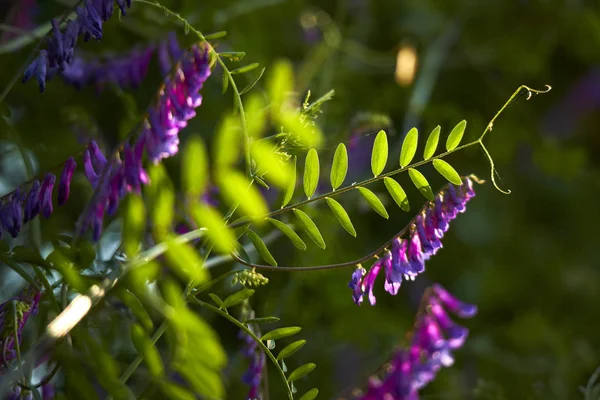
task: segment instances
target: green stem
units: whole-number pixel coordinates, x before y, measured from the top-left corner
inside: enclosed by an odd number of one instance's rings
[[[2,256],[0,260],[4,263],[20,276],[27,282],[34,286],[38,292],[42,290],[37,283],[19,264],[12,260],[6,257]]]
[[[14,300],[11,301],[13,317],[13,328],[14,340],[17,358],[18,363],[17,368],[21,376],[22,382],[25,384],[26,380],[22,363],[20,348],[19,338],[18,331],[18,324],[17,311],[16,306],[17,302]]]

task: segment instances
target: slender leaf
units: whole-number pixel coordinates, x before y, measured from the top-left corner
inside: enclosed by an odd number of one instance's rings
[[[300,397],[298,400],[313,400],[318,396],[319,392],[320,391],[316,388],[312,388]]]
[[[272,340],[276,340],[291,336],[296,334],[301,331],[302,327],[285,327],[281,328],[277,328],[264,334],[261,338],[262,341]]]
[[[332,198],[327,197],[326,200],[329,207],[339,223],[348,233],[354,237],[358,236],[348,214],[341,204]]]
[[[209,277],[208,272],[203,266],[202,260],[196,251],[188,244],[179,242],[173,239],[169,239],[165,242],[168,250],[165,254],[168,264],[172,267],[175,272],[179,274],[181,278],[188,280],[193,280],[195,284],[201,284],[208,280]]]
[[[222,94],[225,94],[227,91],[229,84],[229,75],[228,75],[225,73],[223,73],[222,78]]]
[[[207,152],[203,142],[199,135],[193,135],[187,142],[182,158],[182,185],[189,201],[195,202],[199,201],[202,194],[206,189],[208,182],[209,173]]]
[[[388,144],[386,132],[381,129],[375,139],[372,151],[371,164],[372,172],[375,177],[379,175],[384,169],[386,165],[388,157]]]
[[[307,197],[311,198],[315,192],[318,184],[320,172],[319,160],[317,151],[312,147],[307,154],[305,162],[305,167],[303,183],[304,187],[304,191]]]
[[[259,65],[258,63],[251,63],[251,64],[235,69],[229,72],[233,75],[236,74],[241,74],[252,71],[252,70],[256,69]]]
[[[125,215],[123,221],[123,250],[128,257],[133,257],[138,252],[139,246],[146,226],[146,222],[144,203],[140,195],[133,193],[127,196],[125,211]]]
[[[280,351],[278,355],[277,356],[277,360],[281,360],[289,357],[295,353],[299,350],[306,344],[306,340],[298,340],[288,345]]]
[[[330,175],[330,179],[333,190],[335,190],[340,187],[343,183],[347,173],[348,167],[348,159],[347,150],[344,144],[340,143],[337,148],[335,152],[331,169]]]
[[[140,324],[145,330],[149,332],[153,330],[153,324],[152,320],[150,316],[140,301],[136,296],[126,289],[118,290],[116,292],[119,298],[125,305],[129,310],[135,317]]]
[[[269,265],[277,266],[277,262],[273,257],[265,244],[258,234],[248,228],[246,234],[253,244],[261,258],[266,261]]]
[[[220,170],[216,180],[223,193],[224,198],[231,204],[239,204],[239,210],[244,214],[252,218],[258,218],[264,216],[268,211],[266,203],[263,197],[256,187],[250,183],[244,175],[234,170]],[[263,221],[258,219],[257,222]]]
[[[410,168],[408,171],[410,178],[415,186],[427,200],[433,201],[434,199],[433,193],[431,188],[428,182],[424,176],[416,169]]]
[[[402,145],[400,157],[400,164],[403,168],[410,164],[415,155],[418,143],[418,130],[412,127],[406,135]]]
[[[271,182],[281,188],[286,188],[288,185],[292,175],[291,165],[286,161],[281,158],[281,156],[276,153],[276,148],[271,144],[264,141],[257,141],[252,144],[251,150],[252,157],[256,163],[257,169],[260,174],[264,173],[266,178]]]
[[[286,236],[287,236],[295,247],[302,250],[306,250],[306,245],[302,239],[298,235],[294,230],[284,223],[276,219],[268,218],[268,220]]]
[[[223,306],[224,308],[228,308],[236,305],[251,297],[255,292],[255,290],[251,289],[243,289],[227,297],[223,302]]]
[[[207,204],[201,204],[199,203],[192,206],[191,212],[195,223],[199,226],[205,227],[207,230],[206,234],[217,250],[223,253],[230,254],[235,248],[237,243],[235,235],[232,229],[228,228],[224,223],[224,216],[215,208]]]
[[[293,209],[294,213],[297,217],[308,235],[320,248],[325,249],[326,247],[324,240],[319,230],[316,225],[308,215],[301,210],[297,209]]]
[[[266,69],[267,68],[263,67],[260,72],[259,74],[253,81],[240,91],[240,95],[242,95],[246,93],[252,89],[261,78],[263,75]]]
[[[407,212],[411,209],[410,208],[406,193],[398,182],[391,178],[385,176],[384,183],[387,189],[391,196],[400,208]]]
[[[239,61],[245,57],[247,53],[243,52],[220,52],[219,55],[220,57],[228,59],[235,62]]]
[[[223,301],[218,295],[213,293],[209,293],[208,295],[219,308],[224,308],[224,303]]]
[[[378,214],[387,219],[389,219],[389,215],[386,210],[383,204],[377,196],[373,192],[366,188],[362,187],[357,188],[363,197],[367,202]]]
[[[272,109],[276,114],[281,110],[281,106],[287,95],[293,90],[294,84],[294,76],[293,67],[290,61],[282,59],[276,61],[270,70],[269,77],[267,81],[267,89],[269,97],[273,103]]]
[[[216,135],[211,155],[214,155],[214,161],[218,171],[222,167],[231,167],[236,163],[240,155],[241,149],[241,130],[239,124],[239,119],[232,115],[227,115],[221,122]]]
[[[279,321],[280,319],[276,317],[272,316],[267,317],[253,318],[242,321],[246,324],[259,324],[275,322]]]
[[[282,203],[282,208],[286,206],[291,200],[293,196],[296,184],[296,163],[297,159],[295,156],[292,163],[293,169],[292,174],[289,181],[287,186],[284,192],[284,197]]]
[[[434,159],[433,164],[434,168],[445,178],[450,182],[456,185],[461,185],[462,183],[460,176],[454,168],[450,164],[443,160],[439,159]]]
[[[173,400],[196,400],[197,396],[187,389],[181,386],[168,382],[163,381],[160,386],[163,393],[169,398]]]
[[[308,363],[301,366],[296,369],[289,375],[288,380],[288,381],[292,382],[297,380],[307,375],[315,369],[316,365],[316,364],[312,363]]]
[[[462,120],[453,128],[447,139],[446,145],[446,149],[449,151],[453,150],[459,145],[465,131],[467,123],[465,120]]]
[[[259,139],[263,136],[267,121],[267,114],[265,101],[261,95],[254,93],[245,101],[245,107],[248,135],[253,139]],[[252,143],[257,145],[257,142]]]
[[[425,146],[423,157],[425,161],[432,157],[436,150],[438,145],[441,128],[439,125],[430,133]]]
[[[164,375],[164,364],[158,351],[142,326],[138,324],[133,324],[131,330],[131,338],[135,348],[143,358],[152,376],[159,378]]]
[[[227,35],[227,31],[220,31],[205,35],[204,38],[206,40],[212,40],[221,38]]]

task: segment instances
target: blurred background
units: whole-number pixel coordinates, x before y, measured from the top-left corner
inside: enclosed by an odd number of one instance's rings
[[[600,2],[579,0],[460,1],[410,0],[406,1],[378,0],[251,0],[231,1],[163,0],[203,33],[227,30],[227,36],[215,41],[218,51],[245,51],[243,65],[254,62],[268,68],[278,58],[287,58],[294,64],[296,96],[301,102],[309,89],[314,100],[332,89],[336,91],[317,120],[327,139],[319,152],[325,172],[338,142],[345,142],[349,149],[351,170],[346,183],[370,178],[369,154],[375,134],[382,128],[390,135],[390,168],[395,167],[403,136],[413,125],[419,129],[421,150],[429,131],[441,124],[443,137],[463,118],[468,122],[465,140],[475,140],[512,93],[522,84],[538,89],[551,84],[552,91],[525,101],[524,95],[506,109],[485,141],[497,165],[499,186],[512,191],[509,196],[498,192],[489,182],[489,166],[477,146],[453,155],[448,159],[462,175],[475,174],[489,183],[476,188],[477,196],[452,225],[441,252],[428,261],[426,273],[391,297],[376,284],[377,306],[354,306],[347,286],[352,269],[300,273],[268,272],[270,283],[251,299],[257,316],[277,315],[285,325],[302,326],[307,345],[288,362],[290,369],[309,361],[318,364],[315,372],[295,385],[302,390],[318,386],[321,399],[352,398],[352,390],[365,386],[368,376],[386,362],[411,326],[423,289],[437,281],[462,299],[480,306],[477,317],[466,322],[471,335],[452,368],[447,368],[422,392],[425,399],[582,399],[579,389],[600,364],[600,263],[598,253],[600,174],[598,168],[600,108]],[[87,86],[79,90],[56,77],[41,95],[35,83],[17,83],[0,105],[0,192],[7,193],[33,175],[51,171],[93,137],[109,146],[127,135],[156,93],[161,79],[156,59],[152,60],[147,78],[137,89]],[[371,186],[386,202],[391,219],[383,220],[355,195],[345,195],[338,199],[350,213],[359,236],[355,239],[345,233],[322,203],[312,211],[329,247],[324,251],[309,243],[308,252],[299,251],[282,238],[269,246],[282,265],[303,266],[340,262],[359,258],[386,242],[408,222],[425,201],[404,174],[397,178],[408,194],[412,212],[402,212],[385,193],[384,185]],[[3,32],[0,41],[0,91],[5,88],[36,45],[36,34],[47,32],[49,19],[68,11],[73,1],[0,1]],[[106,22],[103,41],[78,42],[77,54],[89,58],[119,54],[158,43],[175,30],[183,47],[195,40],[157,9],[134,2],[130,14]],[[199,132],[209,143],[222,116],[233,107],[231,92],[221,94],[221,72],[217,67],[203,90],[204,104],[181,137]],[[229,399],[243,398],[247,388],[238,382],[247,365],[239,352],[236,328],[212,314],[205,315],[219,332],[230,359],[225,375]],[[70,205],[41,222],[41,243],[72,228],[92,190],[77,176]],[[0,265],[0,301],[10,297],[22,282]],[[271,400],[285,398],[273,369],[270,373]],[[122,319],[114,317],[105,338],[119,341]],[[436,190],[445,182],[429,165],[422,170]],[[174,182],[178,182],[179,157],[165,161]],[[213,269],[212,276],[240,267],[229,263]],[[24,234],[9,246],[29,243],[29,235]],[[239,76],[242,88],[257,75]],[[264,79],[252,90],[265,91]],[[15,25],[29,33],[4,28]],[[127,356],[114,352],[116,360]]]

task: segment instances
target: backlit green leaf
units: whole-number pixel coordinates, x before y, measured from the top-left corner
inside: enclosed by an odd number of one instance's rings
[[[243,289],[227,297],[223,302],[223,306],[224,308],[228,308],[234,306],[251,297],[255,292],[255,290],[251,289]]]
[[[201,259],[198,254],[189,244],[181,243],[173,239],[168,239],[165,243],[168,249],[165,255],[168,263],[171,267],[182,279],[188,280],[193,280],[195,284],[200,284],[206,282],[209,277],[208,272],[204,267]]]
[[[207,204],[198,203],[198,204],[192,206],[192,216],[196,224],[207,229],[206,235],[214,245],[217,250],[223,253],[229,254],[236,248],[236,239],[233,230],[229,229],[224,223],[224,217],[217,209]]]
[[[431,201],[434,200],[433,192],[427,180],[418,170],[412,168],[408,170],[410,178],[415,186],[421,193],[425,198]]]
[[[316,190],[318,183],[320,172],[319,160],[317,151],[312,147],[307,154],[305,162],[305,166],[303,182],[304,190],[305,193],[308,198],[312,197]]]
[[[432,157],[436,150],[438,145],[441,128],[439,125],[430,133],[425,146],[423,158],[427,160]]]
[[[289,141],[299,146],[310,147],[316,147],[320,146],[323,138],[323,135],[318,125],[307,124],[303,121],[301,113],[295,110],[286,110],[279,113],[277,117],[278,122],[282,125],[285,132],[289,134]]]
[[[450,164],[443,160],[439,159],[434,159],[433,164],[434,168],[445,178],[450,182],[456,185],[461,185],[462,183],[460,176],[454,168]]]
[[[138,251],[140,242],[146,226],[146,220],[144,204],[140,195],[132,193],[126,197],[125,211],[125,215],[123,219],[123,250],[128,257],[133,257]]]
[[[277,328],[264,334],[261,338],[262,341],[272,340],[276,340],[291,336],[296,334],[301,331],[302,327],[285,327],[281,328]]]
[[[372,172],[374,176],[378,176],[384,169],[386,165],[388,156],[388,144],[386,132],[381,129],[375,139],[372,151],[371,164]]]
[[[289,375],[288,380],[288,381],[292,382],[297,380],[307,375],[315,369],[316,365],[316,364],[312,363],[308,363],[301,366],[296,369]]]
[[[276,153],[276,149],[273,145],[263,141],[257,141],[252,144],[251,149],[252,157],[256,163],[258,173],[265,176],[269,181],[281,188],[286,188],[292,176],[292,172],[291,165],[286,161],[281,158],[281,156]]]
[[[418,143],[418,131],[416,128],[412,128],[406,135],[402,145],[400,157],[400,164],[403,168],[410,164],[415,155]]]
[[[170,399],[175,400],[196,400],[197,398],[192,392],[181,386],[168,382],[163,381],[161,384],[161,389],[164,394]]]
[[[239,203],[239,209],[241,213],[252,218],[258,218],[267,214],[268,210],[265,200],[255,186],[250,184],[247,178],[239,172],[234,170],[221,170],[217,176],[216,180],[219,186],[222,191],[223,197],[227,200],[229,204],[235,204]]]
[[[268,220],[286,236],[288,237],[295,247],[302,250],[306,250],[306,245],[302,239],[298,235],[294,230],[284,223],[276,219],[268,218]]]
[[[229,72],[233,75],[234,74],[241,74],[252,71],[252,70],[256,69],[259,65],[258,63],[251,63],[251,64],[235,69]]]
[[[316,388],[312,388],[299,398],[298,400],[313,400],[318,396],[319,390]]]
[[[152,320],[150,316],[138,298],[133,294],[129,291],[123,288],[124,289],[117,290],[116,293],[119,298],[125,305],[129,310],[135,317],[140,324],[146,331],[151,332],[153,328],[153,324]]]
[[[401,209],[408,212],[410,208],[406,193],[398,182],[391,178],[385,176],[384,183],[387,189],[391,196]]]
[[[447,139],[446,145],[446,149],[449,151],[453,150],[459,145],[464,133],[467,123],[465,120],[460,121],[452,130]]]
[[[213,148],[214,162],[217,169],[224,167],[232,167],[237,161],[240,155],[242,142],[241,137],[241,129],[239,125],[239,119],[232,115],[227,115],[221,122],[215,138]]]
[[[335,152],[331,169],[330,175],[330,179],[333,190],[335,190],[342,185],[346,176],[348,168],[348,159],[347,150],[344,144],[340,143],[337,148]]]
[[[265,260],[269,265],[277,266],[277,262],[273,257],[265,244],[259,236],[253,230],[248,229],[246,234],[253,244],[258,253],[264,261]]]
[[[299,350],[306,344],[306,340],[298,340],[288,345],[280,351],[278,355],[277,356],[277,360],[281,360],[289,357],[295,353]]]
[[[332,198],[327,197],[326,199],[327,203],[337,220],[344,229],[355,238],[357,235],[355,229],[352,223],[348,214],[341,204]]]
[[[319,230],[316,225],[308,215],[301,210],[297,209],[292,210],[299,220],[305,231],[308,235],[320,248],[325,249],[326,247],[324,240]]]
[[[389,215],[383,204],[377,196],[373,192],[366,188],[362,187],[357,188],[363,197],[367,202],[378,214],[387,219],[389,218]]]
[[[199,201],[201,195],[206,189],[208,182],[209,171],[208,166],[208,156],[203,142],[199,135],[193,135],[187,142],[182,158],[182,182],[183,188],[189,200],[193,202]]]
[[[292,175],[291,175],[285,190],[284,191],[284,197],[282,203],[282,208],[286,206],[291,200],[293,196],[296,184],[296,164],[297,158],[295,157],[293,158],[292,167]]]
[[[157,349],[154,345],[142,326],[138,324],[133,324],[131,330],[131,338],[135,348],[143,358],[152,376],[159,378],[164,375],[164,366],[160,355]]]
[[[289,60],[281,59],[276,61],[270,70],[269,78],[267,81],[267,89],[269,97],[273,104],[273,111],[278,114],[286,95],[292,91],[294,86],[294,81],[293,66]]]
[[[259,324],[276,322],[280,320],[279,318],[273,316],[269,316],[267,317],[266,317],[253,318],[242,321],[246,324]]]

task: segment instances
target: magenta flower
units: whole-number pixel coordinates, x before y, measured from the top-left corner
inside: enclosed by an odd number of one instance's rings
[[[65,163],[60,179],[59,184],[57,204],[60,206],[65,204],[68,199],[70,192],[70,186],[73,174],[76,168],[76,163],[73,157],[70,157]]]

